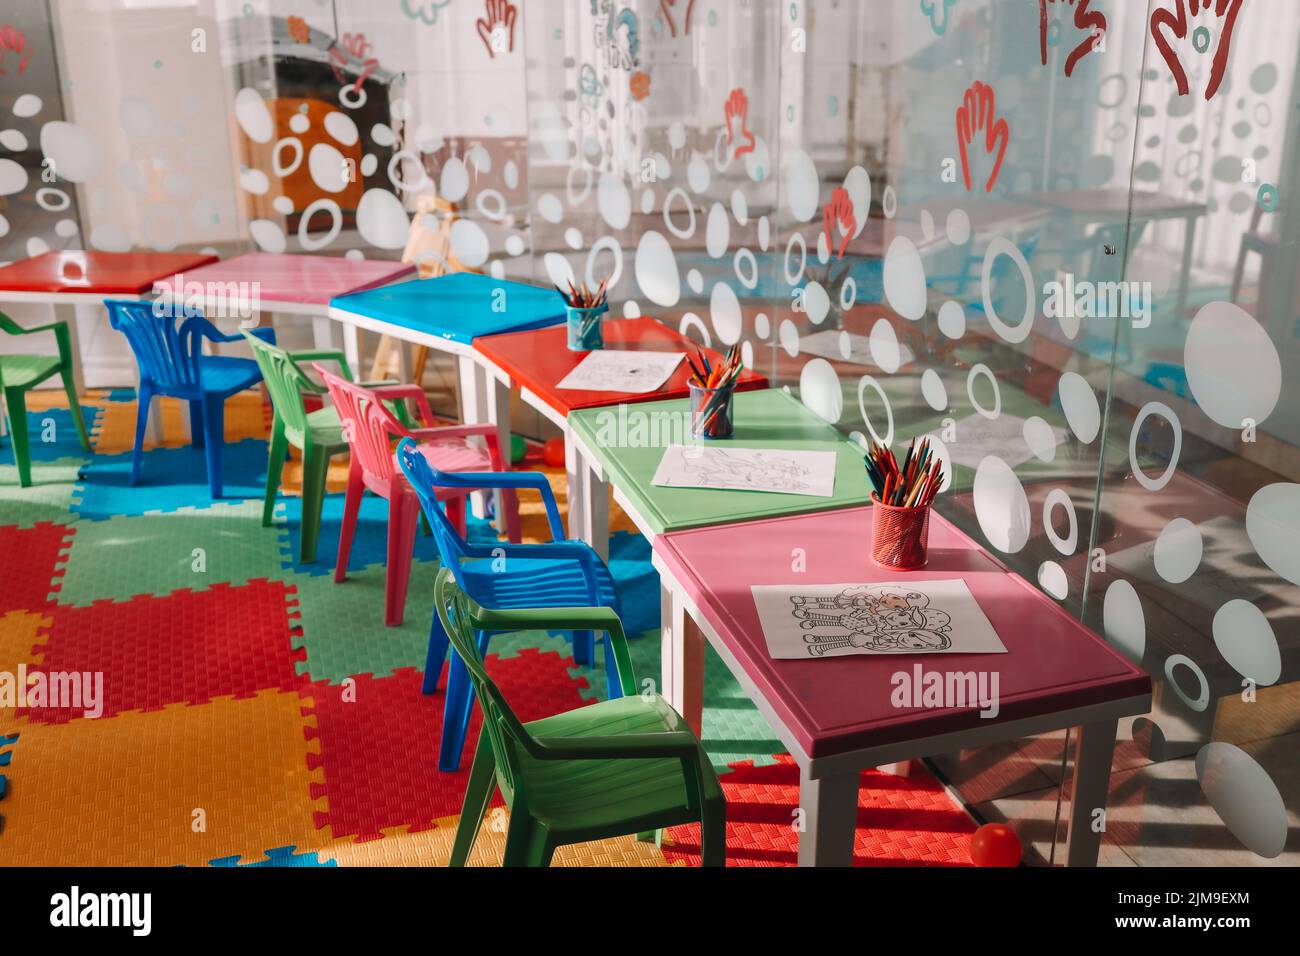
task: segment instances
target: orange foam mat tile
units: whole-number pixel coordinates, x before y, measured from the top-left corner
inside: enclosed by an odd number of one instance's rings
[[[332,844],[319,852],[320,861],[334,860],[341,866],[446,866],[449,860],[459,816],[449,816],[435,821],[433,828],[416,832],[407,832],[403,829],[385,830],[383,839],[363,843],[343,842]],[[662,867],[671,865],[653,843],[641,843],[631,836],[563,847],[556,854],[551,865],[566,867]],[[468,860],[468,866],[489,867],[500,866],[504,852],[506,809],[499,807],[489,811]]]
[[[226,442],[235,442],[248,438],[264,439],[268,437],[271,412],[268,404],[264,403],[260,388],[235,394],[225,404],[224,430]],[[97,454],[117,454],[132,451],[136,425],[136,401],[106,403],[92,438],[92,446]],[[188,416],[188,410],[180,400],[164,397],[161,401],[163,420],[163,447],[175,447],[188,445],[182,413]],[[146,438],[145,448],[157,447]]]
[[[35,646],[38,641],[41,629],[49,625],[49,619],[41,614],[19,610],[0,615],[0,674],[12,675],[16,685],[17,677],[21,664],[32,668],[36,662]],[[12,702],[0,695],[0,736],[10,735],[27,722],[17,715],[16,700]],[[0,850],[0,861],[4,856]]]
[[[313,824],[313,813],[321,808],[309,793],[322,782],[319,771],[308,770],[308,756],[317,747],[303,735],[312,718],[302,716],[298,694],[265,691],[246,699],[218,698],[200,706],[174,705],[160,710],[64,724],[22,726],[22,774],[12,782],[5,804],[6,827],[0,835],[0,865],[168,866],[177,864],[202,865],[215,858],[234,856],[258,859],[267,848],[294,845],[301,851],[318,849],[326,840]]]

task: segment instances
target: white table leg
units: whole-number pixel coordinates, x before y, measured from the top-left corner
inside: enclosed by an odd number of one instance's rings
[[[1177,319],[1181,321],[1186,318],[1186,310],[1190,285],[1190,274],[1192,263],[1197,215],[1191,215],[1186,218],[1184,245],[1181,264],[1182,271],[1179,290]]]
[[[597,476],[589,461],[584,458],[580,461],[579,480],[582,490],[583,505],[582,518],[582,536],[606,562],[609,557],[609,484]]]
[[[319,351],[336,350],[333,321],[326,316],[313,316],[312,321],[314,348]]]
[[[508,470],[511,462],[511,424],[510,389],[508,384],[484,369],[480,369],[485,385],[486,414],[488,422],[496,427],[496,434],[504,465]],[[505,533],[506,529],[503,495],[499,488],[494,493],[494,507],[497,520],[496,524],[498,532]]]
[[[457,359],[458,365],[458,387],[461,410],[461,419],[464,424],[483,424],[487,419],[487,374],[470,355],[459,355]],[[471,497],[472,512],[476,518],[483,518],[487,515],[486,495],[481,492],[475,492]]]
[[[585,503],[584,496],[586,490],[580,476],[587,468],[570,430],[566,428],[564,438],[569,539],[583,540]]]
[[[827,777],[811,778],[802,766],[800,772],[800,808],[803,812],[803,829],[798,836],[798,866],[852,866],[858,800],[859,774],[854,771]]]
[[[1105,812],[1117,726],[1117,720],[1108,720],[1075,728],[1076,744],[1066,848],[1066,866],[1096,866],[1102,830],[1105,820]]]
[[[364,377],[362,366],[363,358],[359,328],[350,322],[343,322],[342,327],[342,333],[345,357],[355,379],[361,381]]]
[[[82,357],[79,308],[74,304],[56,304],[52,305],[56,320],[66,321],[70,331],[70,343],[74,382],[79,395],[84,394],[85,388],[84,371]],[[94,306],[96,317],[103,311],[101,306]]]
[[[661,679],[663,686],[662,695],[684,719],[697,735],[701,734],[703,702],[704,653],[706,638],[687,612],[682,601],[675,591],[661,585]]]

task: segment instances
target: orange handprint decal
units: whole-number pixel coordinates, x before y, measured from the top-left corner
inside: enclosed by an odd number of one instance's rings
[[[1210,13],[1221,22],[1218,45],[1212,57],[1210,75],[1204,96],[1207,101],[1215,95],[1223,79],[1236,20],[1245,0],[1176,0],[1174,9],[1158,8],[1152,13],[1150,25],[1153,41],[1169,68],[1180,96],[1189,93],[1188,77],[1177,53],[1173,50],[1166,27],[1179,41],[1187,38],[1190,24],[1189,15],[1195,17],[1204,12]],[[1199,52],[1206,52],[1212,44],[1208,30],[1203,24],[1193,31],[1193,46]],[[1204,47],[1199,46],[1197,34],[1205,35]]]
[[[965,93],[962,105],[956,112],[956,130],[966,191],[971,191],[971,182],[967,148],[979,130],[984,130],[984,149],[991,154],[997,149],[992,170],[986,183],[986,193],[991,190],[997,179],[1009,141],[1009,126],[1005,118],[995,118],[996,111],[994,89],[976,80]]]
[[[1043,65],[1047,65],[1047,54],[1049,26],[1049,4],[1060,4],[1062,8],[1069,6],[1074,8],[1073,22],[1075,27],[1084,33],[1085,37],[1067,56],[1064,68],[1065,76],[1070,77],[1077,62],[1097,48],[1104,37],[1108,22],[1102,12],[1089,9],[1091,0],[1039,0],[1040,12],[1040,58]]]
[[[743,89],[738,87],[732,90],[725,104],[724,113],[727,129],[727,138],[728,144],[732,143],[734,138],[733,127],[733,119],[739,119],[739,135],[747,140],[746,145],[737,147],[734,155],[738,157],[755,150],[755,137],[747,128],[748,99]]]
[[[835,252],[836,258],[843,258],[844,250],[856,231],[856,220],[851,197],[843,186],[834,188],[830,202],[823,207],[823,226],[828,248],[834,248],[833,227],[837,221],[843,233],[841,241]]]
[[[488,51],[490,56],[494,58],[497,52],[512,52],[514,30],[518,9],[508,0],[485,0],[486,19],[481,18],[476,21],[476,28]]]
[[[679,0],[660,0],[660,10],[673,38],[677,36],[677,25],[671,12]],[[695,0],[684,0],[683,34],[690,34],[692,13]]]
[[[0,29],[0,63],[4,60],[6,52],[12,52],[18,55],[17,72],[20,76],[24,73],[28,65],[29,53],[26,47],[26,36],[22,31],[9,24]],[[8,75],[6,69],[0,66],[0,76]]]

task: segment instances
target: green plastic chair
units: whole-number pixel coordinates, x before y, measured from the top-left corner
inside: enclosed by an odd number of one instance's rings
[[[25,328],[0,311],[0,330],[10,335],[25,335],[48,331],[54,331],[58,350],[58,357],[39,355],[0,355],[0,389],[2,393],[21,487],[29,487],[31,483],[31,462],[26,410],[26,393],[56,373],[61,375],[81,445],[88,453],[91,449],[73,377],[70,330],[63,320],[32,328]]]
[[[284,462],[290,444],[301,451],[303,462],[302,495],[302,525],[300,537],[300,562],[309,564],[315,560],[329,463],[332,456],[348,452],[348,446],[336,409],[327,401],[321,409],[307,411],[303,397],[304,392],[321,395],[326,393],[325,386],[314,381],[296,364],[301,361],[320,360],[337,362],[346,380],[351,381],[351,374],[344,354],[339,351],[286,351],[255,336],[248,330],[241,330],[261,371],[274,411],[262,521],[264,528],[271,525]],[[387,398],[415,397],[419,388],[390,381],[367,383]],[[395,411],[399,418],[406,418],[405,402],[397,402]]]
[[[547,866],[557,847],[633,833],[650,840],[661,828],[700,821],[703,865],[725,866],[725,804],[722,789],[705,750],[680,715],[658,695],[637,693],[625,632],[616,613],[608,607],[588,607],[487,610],[472,600],[457,585],[451,569],[441,568],[435,583],[436,609],[450,642],[468,669],[484,718],[449,865],[464,866],[497,786],[510,809],[503,865]],[[623,696],[524,724],[520,722],[484,667],[482,652],[487,634],[526,630],[607,631]]]

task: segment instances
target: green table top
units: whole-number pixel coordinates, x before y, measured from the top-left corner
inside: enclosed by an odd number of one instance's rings
[[[869,503],[869,484],[863,464],[863,449],[782,390],[770,389],[737,393],[734,397],[734,431],[732,439],[707,442],[710,446],[835,451],[838,457],[833,496],[825,497],[754,491],[658,487],[651,483],[665,449],[669,444],[690,444],[683,434],[689,415],[689,400],[683,399],[574,411],[567,418],[570,429],[609,481],[634,508],[654,535],[695,527],[858,506]]]

